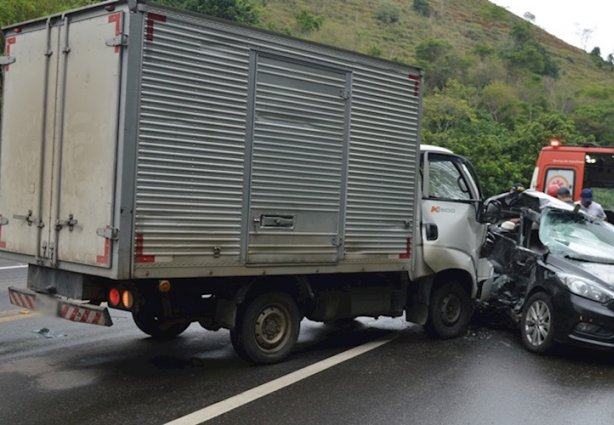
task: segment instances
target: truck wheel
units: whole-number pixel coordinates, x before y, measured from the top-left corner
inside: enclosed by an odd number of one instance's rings
[[[171,340],[186,330],[190,324],[189,322],[185,323],[177,323],[169,324],[159,320],[159,318],[146,310],[140,310],[140,311],[132,313],[133,319],[136,325],[141,331],[155,339],[161,341]]]
[[[532,352],[542,354],[548,351],[553,345],[554,330],[553,311],[551,302],[549,296],[541,291],[531,296],[525,304],[523,308],[521,319],[521,333],[522,341],[525,347]]]
[[[468,324],[471,318],[472,309],[469,295],[460,283],[455,281],[450,281],[438,286],[432,293],[429,308],[429,316],[425,328],[430,335],[445,339],[461,336],[466,332]]]
[[[257,364],[265,364],[279,362],[289,355],[298,338],[301,317],[296,303],[289,295],[282,293],[269,293],[261,295],[246,303],[239,312],[235,328],[231,333],[231,341],[237,353],[244,359]]]

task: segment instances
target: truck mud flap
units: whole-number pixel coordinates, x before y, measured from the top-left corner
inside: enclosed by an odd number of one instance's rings
[[[106,326],[112,326],[112,322],[108,308],[67,299],[63,299],[56,297],[38,293],[22,288],[9,287],[9,298],[11,303],[17,306],[31,310],[37,311],[50,316],[58,317],[75,322]]]

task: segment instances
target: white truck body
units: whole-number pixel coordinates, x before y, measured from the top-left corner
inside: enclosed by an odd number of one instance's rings
[[[249,274],[328,271],[400,270],[406,267],[407,242],[412,235],[414,221],[421,75],[416,69],[192,15],[138,5],[138,13],[130,13],[126,2],[110,2],[113,11],[98,7],[28,24],[6,32],[7,55],[16,60],[5,68],[2,162],[0,181],[0,213],[9,222],[2,225],[2,250],[26,262],[118,279],[150,277],[229,276]]]
[[[306,316],[323,322],[365,315],[399,315],[413,305],[411,320],[425,323],[431,290],[445,280],[459,283],[470,298],[476,294],[480,266],[477,254],[485,229],[475,220],[479,188],[467,162],[440,148],[419,148],[422,78],[420,69],[134,0],[116,0],[4,28],[6,51],[1,60],[4,78],[0,161],[0,254],[29,264],[28,291],[11,290],[11,301],[28,307],[45,294],[58,299],[57,316],[83,319],[78,300],[90,300],[98,324],[111,324],[99,303],[111,300],[108,290],[130,291],[135,304],[115,306],[133,311],[138,326],[153,336],[152,325],[175,329],[196,320],[208,328],[235,327],[249,312],[244,302],[266,292],[288,292]],[[254,361],[277,361],[286,352],[267,357],[244,356]],[[234,339],[239,352],[246,351],[240,336]],[[142,311],[148,311],[153,323],[143,323]],[[409,281],[427,283],[410,289]]]

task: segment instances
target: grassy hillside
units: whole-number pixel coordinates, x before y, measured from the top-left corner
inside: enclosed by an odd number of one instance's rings
[[[429,0],[430,16],[425,17],[416,12],[411,1],[401,0],[340,0],[336,1],[316,0],[263,0],[261,26],[284,33],[369,54],[379,50],[382,57],[416,64],[415,47],[428,38],[439,38],[450,42],[460,54],[472,55],[476,47],[485,44],[497,49],[503,47],[508,41],[510,31],[513,26],[525,21],[506,10],[485,0]],[[536,39],[548,49],[559,62],[562,68],[562,80],[581,78],[588,81],[611,84],[613,75],[597,67],[587,53],[562,41],[533,25]],[[323,18],[320,28],[314,31],[302,31],[296,17],[301,10]],[[399,11],[399,21],[394,23],[384,23],[376,18],[377,9],[386,4],[396,6]]]
[[[517,180],[528,184],[538,151],[554,135],[567,144],[595,143],[614,147],[614,64],[569,45],[486,0],[157,0],[164,4],[215,15],[298,37],[422,67],[426,76],[422,137],[423,142],[449,147],[471,159],[476,165],[487,193],[491,194],[504,190]],[[0,25],[23,20],[94,2],[94,0],[1,0]]]
[[[423,125],[423,141],[449,147],[471,158],[477,166],[488,194],[507,189],[515,180],[528,183],[537,153],[550,137],[556,135],[568,144],[595,143],[614,146],[614,78],[613,65],[568,44],[486,0],[430,0],[414,1],[392,0],[263,0],[260,25],[272,30],[385,58],[422,66],[425,70],[427,87]],[[416,10],[416,4],[427,5],[427,9]]]

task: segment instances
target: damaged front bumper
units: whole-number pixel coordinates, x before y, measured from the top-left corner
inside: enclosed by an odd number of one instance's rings
[[[58,317],[75,322],[106,326],[112,326],[113,324],[108,308],[84,302],[35,292],[28,289],[22,288],[9,287],[9,298],[11,303],[17,306],[31,310],[37,311],[50,316]]]
[[[559,325],[555,330],[555,340],[566,343],[603,349],[614,349],[614,303],[604,304],[587,299],[566,291],[561,291],[552,298],[555,317]]]

